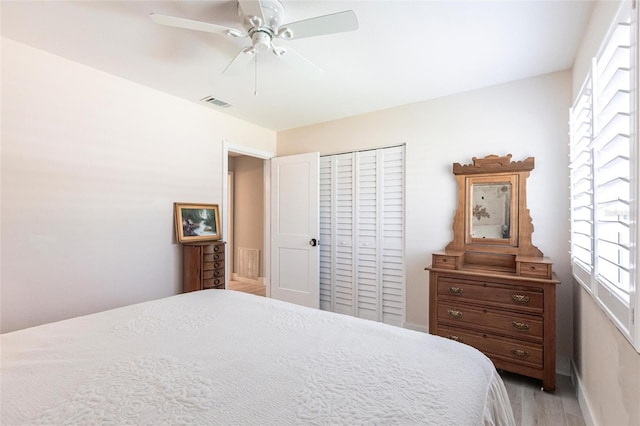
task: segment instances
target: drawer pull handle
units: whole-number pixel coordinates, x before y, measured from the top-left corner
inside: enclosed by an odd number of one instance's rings
[[[449,287],[448,292],[453,295],[460,295],[463,293],[463,289],[459,287]]]
[[[511,353],[515,356],[521,358],[526,358],[530,355],[528,351],[520,349],[511,349]]]
[[[448,315],[454,318],[462,318],[463,314],[461,311],[457,310],[448,310]]]
[[[512,327],[517,330],[524,331],[528,331],[530,327],[528,324],[521,322],[516,321],[512,321]]]
[[[530,301],[530,297],[525,295],[515,294],[513,295],[512,296],[512,300],[514,303],[521,304],[526,304]]]
[[[458,342],[463,343],[463,339],[460,337],[456,335],[448,335],[447,338],[454,341]]]

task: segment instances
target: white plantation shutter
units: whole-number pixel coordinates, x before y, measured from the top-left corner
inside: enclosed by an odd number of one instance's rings
[[[404,321],[405,291],[404,268],[404,146],[321,157],[321,178],[321,252],[321,308],[373,320],[402,325]]]
[[[591,140],[592,142],[591,81],[589,78],[581,91],[571,112],[570,129],[570,137],[572,142],[570,146],[570,182],[572,190],[570,203],[571,207],[571,247],[573,272],[577,279],[585,284],[590,282],[593,266],[593,168]]]
[[[632,2],[624,2],[597,55],[592,61],[591,76],[585,83],[570,113],[571,227],[573,272],[576,279],[588,289],[605,312],[629,340],[640,350],[640,333],[636,324],[636,309],[639,299],[636,281],[638,198],[638,163],[637,114],[638,81],[637,66],[637,12],[632,10]]]
[[[630,14],[615,24],[606,43],[595,61],[593,69],[593,102],[594,128],[592,145],[594,154],[595,271],[598,288],[596,294],[623,328],[629,331],[630,273],[630,237],[631,233],[630,212],[631,194],[630,190],[631,174],[630,149],[630,138],[632,129],[631,112],[632,63],[631,52],[631,31]]]

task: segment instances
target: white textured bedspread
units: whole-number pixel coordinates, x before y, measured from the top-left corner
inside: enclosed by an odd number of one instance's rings
[[[456,425],[515,424],[504,386],[489,359],[471,347],[431,335],[231,291],[211,290],[189,293],[1,335],[1,425],[43,424],[110,425],[136,424],[270,425],[293,424],[341,424]]]

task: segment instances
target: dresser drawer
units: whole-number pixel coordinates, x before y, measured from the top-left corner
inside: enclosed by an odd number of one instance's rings
[[[438,324],[444,324],[457,325],[459,324],[493,333],[509,336],[516,338],[524,338],[537,342],[541,342],[543,337],[543,321],[541,317],[537,316],[495,310],[474,306],[469,306],[465,304],[457,304],[441,303],[438,307]]]
[[[221,277],[212,279],[204,279],[203,282],[203,288],[205,289],[218,288],[224,288],[224,276]]]
[[[522,311],[527,311],[537,313],[542,313],[543,309],[543,291],[536,288],[529,288],[496,284],[489,282],[473,281],[446,277],[442,277],[438,280],[437,287],[438,298],[467,300],[467,302],[484,301],[489,305],[509,308],[520,307]]]
[[[220,253],[224,253],[224,246],[221,244],[211,244],[209,245],[204,245],[203,248],[203,253],[205,254]]]
[[[207,270],[203,271],[203,279],[210,279],[218,277],[224,277],[224,268],[219,268],[221,269],[215,269]]]
[[[542,345],[537,345],[533,343],[525,343],[515,340],[503,338],[489,334],[476,333],[471,331],[450,327],[439,327],[438,335],[472,346],[481,351],[491,358],[494,357],[514,363],[542,369],[543,363],[543,354]]]
[[[203,265],[203,270],[211,270],[215,269],[224,268],[224,261],[216,261],[212,262],[204,262]]]
[[[207,254],[203,255],[203,262],[209,262],[220,261],[224,260],[224,253],[215,253],[211,254]]]
[[[537,263],[520,262],[520,275],[522,276],[534,278],[549,279],[551,278],[551,264]]]
[[[432,263],[434,268],[455,270],[456,268],[457,270],[456,261],[459,258],[455,256],[440,255],[438,254],[433,254],[432,259]]]
[[[544,280],[553,280],[552,266],[552,262],[547,258],[524,256],[516,256],[516,272],[520,277],[533,278]]]

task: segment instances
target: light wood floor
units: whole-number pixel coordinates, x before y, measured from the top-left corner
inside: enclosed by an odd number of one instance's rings
[[[257,284],[253,284],[236,281],[228,281],[228,289],[231,290],[243,292],[252,294],[260,296],[266,296],[266,287],[262,285]]]
[[[542,382],[506,372],[500,372],[510,399],[517,426],[527,426],[531,425],[544,426],[585,426],[584,418],[579,406],[574,386],[568,376],[557,375],[555,392],[553,393],[539,390]]]
[[[585,422],[578,403],[574,386],[568,376],[558,375],[556,381],[556,391],[553,393],[540,390],[541,385],[540,381],[506,372],[500,372],[509,396],[517,426],[584,426]],[[234,281],[229,281],[228,289],[263,296],[267,294],[264,286]]]

